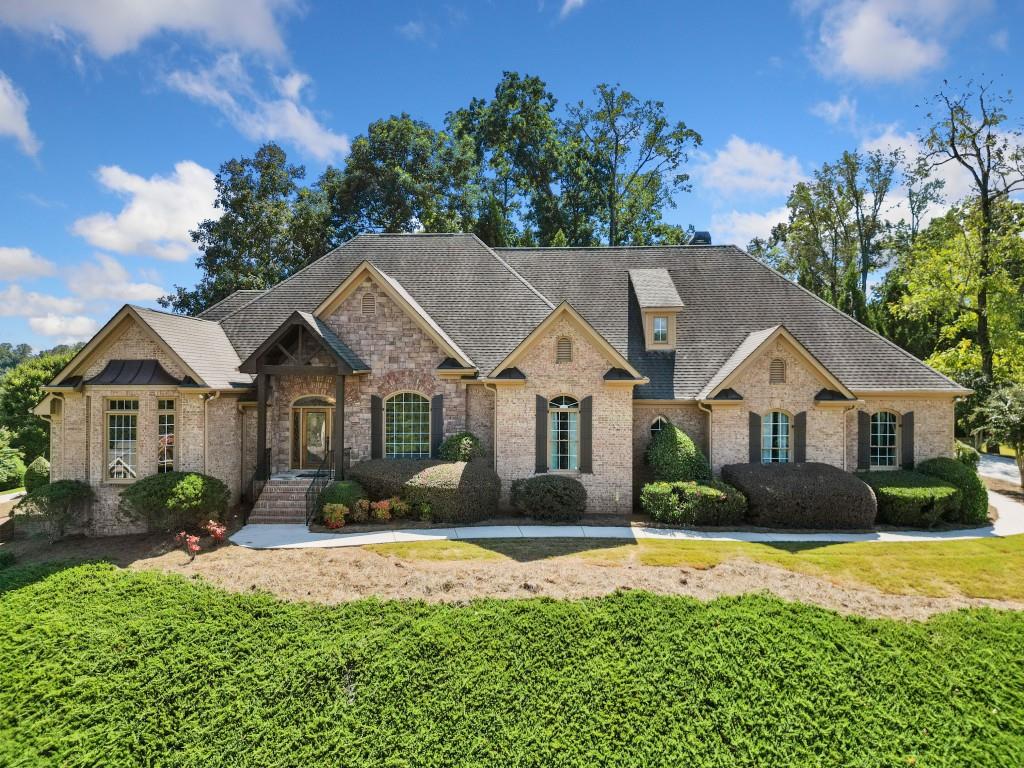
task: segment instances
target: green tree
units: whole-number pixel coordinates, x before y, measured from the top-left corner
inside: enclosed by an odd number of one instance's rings
[[[993,93],[990,84],[976,84],[969,80],[958,93],[946,80],[943,87],[930,101],[932,108],[927,117],[931,124],[922,138],[926,149],[925,160],[933,170],[951,163],[967,171],[972,184],[972,230],[974,234],[970,259],[977,273],[971,311],[975,318],[975,336],[981,355],[981,370],[988,379],[994,379],[996,343],[993,338],[989,290],[1000,282],[999,275],[1003,270],[1000,250],[1003,204],[1013,192],[1024,189],[1024,148],[1019,130],[1008,128],[1006,108],[1011,102],[1010,96]]]
[[[902,150],[873,150],[865,153],[845,151],[838,162],[837,177],[841,184],[838,197],[845,198],[849,204],[857,244],[860,300],[866,296],[869,276],[876,270],[888,263],[884,247],[885,237],[891,225],[883,216],[883,207],[897,172],[903,163]],[[849,299],[856,301],[858,297],[848,290]]]
[[[457,139],[403,114],[372,122],[366,134],[355,138],[344,169],[329,179],[322,178],[320,182],[332,211],[332,219],[337,225],[337,235],[344,240],[361,232],[411,232],[419,230],[431,232],[472,231],[477,202],[477,183],[478,169],[472,142],[468,137]]]
[[[1005,444],[1014,449],[1022,488],[1024,488],[1024,385],[1019,384],[1000,388],[992,392],[976,411],[975,417],[980,423],[976,430],[977,434],[989,442]]]
[[[0,375],[9,370],[30,356],[32,352],[31,346],[27,344],[19,344],[15,346],[8,342],[0,343]]]
[[[588,105],[581,101],[568,109],[568,118],[561,123],[563,142],[574,147],[573,167],[576,172],[583,171],[587,191],[600,203],[598,218],[609,245],[650,242],[652,227],[659,222],[664,208],[675,207],[674,193],[690,189],[689,176],[681,170],[687,161],[689,151],[702,143],[701,135],[681,121],[671,124],[665,116],[663,101],[641,101],[617,85],[599,84],[594,91],[596,104]]]
[[[43,397],[42,387],[50,382],[70,361],[78,351],[79,347],[65,347],[62,351],[38,354],[25,360],[6,373],[0,380],[0,427],[5,427],[12,432],[11,445],[22,452],[28,462],[41,455],[49,458],[49,432],[47,422],[30,412]]]
[[[222,211],[220,218],[202,221],[190,235],[201,253],[196,262],[201,274],[200,282],[192,289],[176,286],[173,293],[160,299],[161,305],[182,313],[196,314],[239,289],[264,289],[277,283],[323,253],[325,236],[311,235],[307,230],[297,244],[291,229],[296,201],[299,197],[298,182],[304,178],[305,168],[288,164],[285,152],[277,144],[269,143],[260,147],[252,158],[232,159],[222,165],[216,177],[216,208]]]

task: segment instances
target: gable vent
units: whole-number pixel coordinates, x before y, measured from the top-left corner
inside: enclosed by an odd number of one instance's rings
[[[568,363],[572,361],[572,342],[570,338],[566,337],[562,337],[557,340],[556,359],[556,363]]]
[[[376,306],[375,295],[367,293],[362,296],[361,303],[361,311],[363,316],[373,316],[376,312]]]
[[[786,381],[786,364],[784,360],[780,359],[773,359],[770,364],[769,379],[769,384],[784,384]]]

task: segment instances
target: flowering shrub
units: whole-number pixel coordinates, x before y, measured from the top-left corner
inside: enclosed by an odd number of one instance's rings
[[[333,529],[337,529],[343,527],[346,521],[346,517],[349,513],[349,507],[344,504],[334,503],[324,505],[323,516],[323,521],[326,528]]]
[[[379,501],[370,502],[371,517],[377,521],[387,521],[391,519],[392,513],[392,499],[387,499]]]
[[[208,520],[202,527],[210,536],[215,546],[223,543],[226,539],[227,527],[222,523],[212,520]]]
[[[413,517],[413,507],[409,502],[398,497],[394,497],[390,499],[392,517],[398,519],[404,519]]]
[[[196,555],[201,549],[198,536],[189,534],[185,531],[181,531],[174,537],[175,544],[183,549],[188,556],[190,562],[194,560]]]
[[[369,521],[371,516],[370,501],[365,498],[360,498],[354,505],[349,508],[349,513],[347,518],[348,522],[355,523],[363,523]]]

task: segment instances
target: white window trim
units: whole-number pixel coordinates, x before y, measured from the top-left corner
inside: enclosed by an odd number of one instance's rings
[[[433,420],[432,405],[432,397],[422,392],[414,390],[401,390],[389,394],[382,402],[382,411],[381,428],[383,433],[381,437],[382,453],[383,458],[396,460],[405,459],[422,459],[431,457],[431,448],[433,444],[432,425]],[[397,455],[388,455],[388,403],[400,396],[412,394],[424,399],[427,405],[427,429],[426,454],[417,456]]]
[[[172,460],[168,472],[173,472],[177,470],[178,464],[179,431],[180,423],[178,412],[178,397],[157,397],[157,440],[156,463],[156,473],[161,475],[160,468],[160,441],[162,437],[160,433],[160,417],[167,415],[173,416],[173,427]],[[172,409],[161,409],[159,404],[163,401],[169,401],[173,403]]]
[[[570,394],[555,394],[548,399],[546,431],[547,429],[547,468],[549,473],[580,475],[579,465],[580,457],[580,441],[579,437],[580,423],[580,399]],[[554,442],[552,432],[552,415],[561,413],[576,413],[575,455],[576,459],[576,467],[558,468],[553,466],[554,452]],[[551,403],[560,398],[570,398],[577,404],[570,408],[561,408],[553,407]]]
[[[793,414],[786,410],[775,408],[761,415],[760,443],[759,448],[762,464],[777,464],[794,463],[793,424],[794,419]],[[765,447],[765,418],[774,413],[778,413],[786,416],[787,435],[786,446],[786,461],[782,462],[765,461],[764,454],[766,450],[772,450]]]
[[[870,412],[869,419],[869,438],[868,443],[869,471],[894,471],[901,468],[902,428],[902,419],[900,414],[894,411],[886,409]],[[891,414],[895,419],[895,433],[894,462],[890,465],[875,464],[873,456],[874,420],[875,416],[882,413]]]
[[[104,408],[103,425],[103,483],[114,485],[130,485],[140,478],[140,463],[142,455],[141,446],[140,424],[141,398],[124,395],[123,397],[105,397],[103,403]],[[135,415],[135,423],[134,456],[135,454],[134,477],[122,478],[115,478],[110,476],[110,417],[116,415]],[[133,401],[137,404],[134,410],[120,409],[112,409],[110,406],[113,401]]]

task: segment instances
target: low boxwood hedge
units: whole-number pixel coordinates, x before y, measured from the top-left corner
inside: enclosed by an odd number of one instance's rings
[[[52,540],[61,539],[69,528],[83,527],[88,524],[89,505],[95,498],[95,492],[91,486],[83,482],[75,480],[61,480],[39,486],[18,501],[13,510],[16,523],[20,520],[29,522],[31,527],[39,523]]]
[[[196,529],[208,520],[222,520],[226,515],[230,498],[230,491],[224,482],[216,478],[199,473],[187,472],[168,472],[145,477],[126,487],[120,494],[119,509],[129,520],[144,522],[150,531],[174,531],[182,529]]]
[[[363,487],[369,499],[374,501],[399,496],[402,492],[405,483],[425,469],[445,462],[429,459],[372,459],[353,465],[348,472],[349,478]]]
[[[554,474],[544,474],[513,481],[510,491],[510,500],[513,507],[524,514],[539,520],[567,522],[576,522],[583,518],[587,504],[587,492],[582,483],[576,478]]]
[[[758,525],[769,527],[815,529],[864,529],[872,527],[876,518],[877,504],[872,488],[855,475],[826,464],[810,462],[779,464],[736,464],[723,467],[722,479],[739,489],[747,497],[751,521]]]
[[[694,481],[700,483],[710,483],[712,476],[709,461],[686,433],[671,423],[665,423],[662,428],[650,441],[645,456],[646,463],[650,466],[652,478],[657,481],[676,482]]]
[[[718,526],[743,524],[747,511],[746,497],[737,489],[723,482],[713,481],[706,486],[692,482],[657,482],[645,485],[641,493],[640,501],[642,510],[657,522],[675,525]]]
[[[961,495],[959,513],[949,520],[970,525],[985,525],[988,520],[988,494],[985,486],[975,470],[958,460],[945,457],[939,457],[920,462],[916,468],[918,472],[937,477],[957,487]]]
[[[947,520],[956,515],[961,505],[961,495],[956,487],[936,477],[908,470],[880,471],[858,473],[859,477],[871,486],[875,493],[878,506],[878,521],[890,525],[929,529],[942,520]]]

